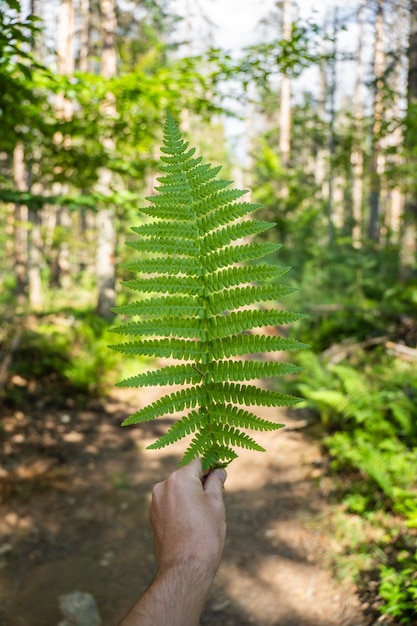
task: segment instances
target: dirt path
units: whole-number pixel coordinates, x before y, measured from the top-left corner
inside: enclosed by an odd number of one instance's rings
[[[65,405],[59,409],[36,405],[23,410],[6,410],[5,429],[1,439],[2,451],[0,526],[0,626],[57,626],[60,619],[58,596],[76,590],[86,591],[95,595],[104,626],[114,626],[153,577],[154,567],[150,529],[147,520],[148,501],[153,484],[167,476],[176,466],[183,444],[159,452],[145,451],[146,445],[167,428],[168,420],[123,430],[118,424],[129,412],[125,396],[114,396],[103,405],[93,403],[82,411]],[[326,550],[330,542],[321,529],[320,521],[327,513],[326,502],[318,486],[320,477],[316,462],[320,455],[318,447],[304,436],[301,422],[282,417],[288,428],[272,433],[258,434],[257,439],[267,447],[267,453],[243,452],[229,469],[226,490],[228,531],[224,557],[201,622],[210,626],[362,626],[369,624],[361,613],[354,590],[337,581],[327,566]]]

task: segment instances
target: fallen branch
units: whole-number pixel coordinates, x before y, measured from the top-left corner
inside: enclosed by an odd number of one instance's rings
[[[413,362],[411,361],[417,360],[417,349],[401,344],[395,343],[391,341],[387,341],[385,345],[389,353],[402,359],[406,361]]]
[[[381,337],[376,337],[365,340],[364,341],[350,344],[334,344],[321,354],[332,364],[337,364],[359,350],[365,349],[377,345],[386,344],[388,339],[386,335]]]

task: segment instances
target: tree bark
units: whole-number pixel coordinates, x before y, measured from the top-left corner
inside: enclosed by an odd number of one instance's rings
[[[29,292],[29,303],[32,310],[38,311],[42,309],[44,299],[43,292],[41,275],[42,263],[42,249],[41,220],[40,211],[29,207],[30,235],[28,245],[28,270]]]
[[[410,0],[409,9],[410,23],[408,52],[407,50],[408,62],[407,93],[407,115],[404,141],[405,142],[406,154],[416,169],[417,165],[413,153],[417,133],[415,125],[417,117],[417,0]],[[412,277],[416,271],[415,267],[416,263],[417,247],[417,202],[416,191],[407,194],[404,210],[404,217],[402,226],[400,252],[400,279],[404,281]]]
[[[281,162],[283,169],[287,169],[289,164],[290,152],[291,113],[291,92],[290,79],[285,69],[281,75],[280,102],[279,133],[279,150],[281,158]],[[291,38],[292,24],[292,0],[284,0],[283,7],[283,27],[282,38],[288,40]]]
[[[26,298],[26,291],[28,283],[28,211],[27,206],[19,203],[15,204],[14,219],[14,231],[15,253],[14,263],[16,284],[16,291],[18,303],[22,304]],[[22,191],[27,191],[27,186],[26,169],[24,159],[24,148],[22,143],[18,143],[15,147],[13,154],[13,170],[14,184],[17,190]]]
[[[56,47],[57,69],[58,74],[72,78],[75,68],[74,48],[75,18],[73,0],[61,0],[58,25],[57,43]],[[51,248],[50,287],[62,288],[62,278],[64,273],[68,271],[69,250],[68,239],[58,236],[56,245]],[[66,98],[64,92],[59,92],[56,97],[55,106],[57,120],[70,121],[73,116],[73,106],[71,101]],[[56,206],[50,209],[56,212],[55,225],[58,229],[71,231],[72,221],[67,208]],[[55,143],[68,149],[71,145],[71,138],[62,134],[61,132],[56,132],[54,138]],[[68,184],[59,183],[54,185],[54,193],[63,195],[69,193],[70,188]]]
[[[115,271],[115,252],[116,246],[115,211],[110,208],[102,208],[97,215],[97,266],[96,264],[98,292],[97,310],[98,314],[106,319],[112,319],[113,315],[111,308],[115,306],[116,295],[115,284],[116,280]],[[102,28],[103,44],[101,74],[106,80],[116,76],[117,66],[116,41],[117,22],[116,15],[116,0],[100,0],[100,7],[102,19]],[[102,168],[99,174],[98,190],[104,195],[110,192],[113,182],[112,172],[107,168]],[[115,117],[116,111],[116,105],[113,93],[108,91],[103,109],[103,114],[110,119]],[[115,141],[110,135],[102,140],[107,153],[111,155],[115,148]]]
[[[328,229],[328,243],[329,247],[333,246],[335,238],[335,222],[334,218],[335,208],[335,184],[335,170],[334,165],[336,150],[335,121],[336,121],[336,100],[337,76],[337,39],[339,23],[338,10],[338,6],[334,6],[333,29],[333,47],[331,55],[329,90],[329,158],[328,181],[327,223]]]
[[[384,107],[383,100],[383,95],[385,60],[383,44],[384,14],[384,0],[378,0],[375,27],[374,54],[373,66],[374,72],[373,124],[372,131],[371,181],[370,188],[370,211],[368,231],[368,238],[378,244],[380,235],[380,207],[381,177],[384,167],[384,161],[381,149],[381,133]]]
[[[80,0],[80,11],[81,21],[79,39],[79,49],[78,66],[80,72],[88,72],[91,70],[90,65],[90,26],[91,22],[90,17],[90,0]]]
[[[354,140],[351,161],[353,178],[352,193],[352,215],[353,219],[352,238],[354,247],[361,248],[362,235],[363,217],[362,211],[363,205],[363,151],[362,146],[364,133],[363,122],[363,103],[362,99],[363,67],[362,57],[363,49],[365,0],[361,0],[358,12],[358,40],[356,56],[356,69],[354,99],[353,107],[354,109]]]

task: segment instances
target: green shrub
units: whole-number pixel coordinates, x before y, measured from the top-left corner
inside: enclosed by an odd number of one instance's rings
[[[384,599],[384,605],[380,608],[383,613],[397,618],[400,624],[411,625],[416,624],[417,616],[417,551],[411,552],[407,550],[403,550],[398,554],[395,567],[389,565],[385,565],[380,568],[380,576],[379,595]]]

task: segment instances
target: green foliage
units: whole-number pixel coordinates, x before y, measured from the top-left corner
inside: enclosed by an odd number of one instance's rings
[[[326,432],[322,442],[330,455],[330,464],[339,485],[338,501],[342,500],[346,518],[369,528],[370,539],[364,537],[362,529],[360,543],[355,545],[350,528],[345,541],[345,561],[353,566],[356,561],[359,569],[379,571],[380,583],[378,593],[384,603],[380,607],[381,612],[394,617],[399,624],[414,624],[417,616],[416,609],[417,594],[415,529],[417,525],[416,459],[417,455],[417,377],[415,365],[388,355],[382,347],[365,351],[355,348],[349,352],[349,342],[338,345],[339,350],[346,350],[345,357],[340,363],[329,363],[324,356],[319,357],[308,351],[301,352],[297,361],[306,368],[296,382],[295,388],[306,398],[305,405],[316,411]]]
[[[381,609],[383,613],[389,615],[398,619],[400,624],[406,624],[411,625],[416,623],[417,611],[417,549],[411,552],[407,550],[403,550],[398,554],[395,567],[389,565],[385,565],[380,568],[380,574],[381,580],[379,588],[379,593],[385,602]]]
[[[136,321],[126,323],[112,330],[129,338],[127,342],[111,346],[126,355],[141,355],[186,361],[127,379],[120,386],[188,385],[163,397],[130,416],[123,424],[135,424],[190,409],[150,448],[160,448],[191,434],[193,438],[182,459],[182,464],[202,455],[205,468],[226,464],[236,457],[235,446],[259,450],[263,449],[241,429],[272,430],[282,426],[260,418],[238,406],[287,406],[299,401],[295,397],[240,382],[297,372],[299,368],[290,364],[260,359],[260,353],[303,348],[304,344],[286,337],[252,334],[254,329],[294,321],[304,316],[276,309],[276,300],[295,290],[275,282],[289,269],[251,262],[280,248],[277,244],[247,242],[247,238],[270,229],[273,224],[247,217],[260,206],[237,201],[245,192],[229,188],[230,182],[217,177],[220,168],[205,164],[182,138],[176,122],[168,115],[164,131],[158,194],[147,199],[154,205],[142,210],[152,220],[132,229],[140,238],[127,244],[140,253],[139,259],[122,264],[123,268],[139,274],[139,278],[123,282],[126,287],[138,292],[138,299],[115,309],[118,314],[139,317]],[[245,361],[235,358],[252,354],[254,360]]]
[[[373,362],[369,355],[358,357],[355,366],[348,364],[328,364],[311,353],[302,353],[299,360],[306,369],[296,386],[306,399],[307,405],[319,412],[322,422],[329,433],[324,443],[332,456],[332,467],[339,472],[354,469],[362,478],[355,483],[355,496],[349,494],[347,502],[352,510],[362,513],[368,508],[377,505],[391,508],[405,516],[412,526],[417,512],[411,504],[415,497],[415,462],[417,450],[417,376],[412,365],[388,356],[374,355]]]
[[[322,420],[329,432],[336,431],[327,438],[327,445],[338,463],[347,463],[371,476],[386,496],[392,497],[394,486],[407,488],[413,484],[414,472],[412,468],[413,451],[417,443],[417,411],[415,399],[417,394],[417,378],[412,367],[405,363],[388,357],[383,366],[378,362],[374,363],[364,356],[360,367],[346,364],[327,364],[311,353],[300,355],[300,360],[308,373],[302,375],[298,388],[307,400],[308,405],[319,411]],[[400,452],[405,453],[399,461]]]
[[[46,100],[34,89],[34,73],[38,72],[44,76],[48,74],[47,69],[35,61],[32,51],[34,38],[39,32],[39,25],[37,19],[30,15],[24,19],[20,15],[20,2],[13,0],[0,0],[0,94],[1,138],[2,150],[11,151],[18,140],[33,139],[36,131],[42,123],[41,118],[41,112]]]
[[[58,393],[69,394],[70,390],[80,396],[84,394],[100,395],[112,385],[117,374],[117,355],[108,352],[106,337],[107,324],[95,314],[89,311],[78,311],[74,310],[50,315],[32,321],[30,327],[23,330],[22,337],[14,355],[11,370],[11,376],[15,374],[27,381],[28,386],[36,391],[49,386],[55,387],[54,398],[58,402]],[[15,394],[16,389],[9,388],[5,394],[11,397]]]

